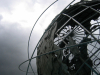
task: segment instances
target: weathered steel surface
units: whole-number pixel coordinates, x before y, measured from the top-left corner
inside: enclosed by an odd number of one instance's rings
[[[37,50],[37,54],[40,55],[50,51],[54,50],[54,42],[53,44],[54,35],[56,28],[57,24],[55,23],[53,27],[45,33],[43,37]],[[38,66],[37,64],[38,72],[38,74],[41,75],[51,75],[53,68],[52,60],[53,62],[52,57],[53,57],[52,54],[47,54],[49,55],[40,56],[42,57],[37,58],[37,62]]]
[[[37,64],[38,72],[38,74],[41,75],[52,75],[52,74],[56,75],[54,74],[58,75],[58,71],[57,68],[58,70],[60,66],[59,65],[58,63],[57,65],[57,60],[55,54],[60,57],[62,57],[60,55],[62,54],[59,52],[55,52],[57,53],[54,53],[42,56],[38,58],[37,57],[37,62],[38,66]],[[39,46],[37,50],[37,54],[40,55],[50,51],[52,51],[56,49],[59,49],[59,47],[55,46],[53,42],[54,38],[55,31],[57,27],[57,23],[56,22],[52,28],[51,28],[45,33],[43,39],[42,37],[42,41],[41,41]]]

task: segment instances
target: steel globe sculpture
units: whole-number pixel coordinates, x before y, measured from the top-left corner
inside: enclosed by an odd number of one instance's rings
[[[29,58],[29,43],[32,32],[32,31],[31,31],[28,42],[28,60],[25,61],[19,65],[19,68],[22,72],[23,70],[20,69],[21,65],[29,61],[28,68],[27,66],[27,71],[24,71],[27,74],[32,72],[30,72],[28,70],[31,65],[31,68],[34,74],[35,75],[35,74],[32,67],[31,62],[32,59],[36,58],[37,70],[38,75],[100,75],[100,0],[81,0],[81,1],[72,5],[71,3],[60,13],[55,17],[45,31],[43,35],[36,46],[32,54],[31,58]],[[32,29],[33,30],[34,27],[37,22],[44,12],[52,5],[56,2],[56,1],[50,5],[40,16],[35,23]],[[35,57],[33,57],[34,53],[37,49],[37,56]]]
[[[100,13],[100,0],[94,0],[88,1],[90,0],[83,0],[79,2],[66,8],[52,20],[51,24],[49,25],[44,34],[44,35],[40,41],[38,46],[37,49],[37,55],[43,55],[41,56],[36,58],[37,65],[37,69],[38,75],[100,75],[100,54],[99,56],[100,50],[100,17],[99,19]]]

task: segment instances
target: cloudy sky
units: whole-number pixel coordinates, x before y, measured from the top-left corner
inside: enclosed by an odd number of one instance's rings
[[[29,34],[32,28],[32,27],[39,16],[53,1],[54,3],[54,0],[0,0],[0,75],[25,75],[25,73],[20,71],[19,72],[18,66],[24,61],[28,59],[27,54],[27,45]],[[69,4],[72,0],[60,0],[51,7],[46,12],[41,18],[36,25],[35,29],[33,31],[32,36],[30,42],[30,57],[34,49],[38,41],[48,25],[49,25],[52,19],[59,13],[63,10],[63,8]],[[32,65],[34,70],[36,71],[36,65],[35,60],[32,60]],[[27,63],[22,66],[23,71],[27,69]],[[79,1],[80,0],[76,0],[75,2]],[[32,75],[34,74],[30,74],[28,75]]]

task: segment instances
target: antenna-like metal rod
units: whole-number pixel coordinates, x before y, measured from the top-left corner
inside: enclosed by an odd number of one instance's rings
[[[81,0],[81,2],[86,1],[94,1],[92,0]]]

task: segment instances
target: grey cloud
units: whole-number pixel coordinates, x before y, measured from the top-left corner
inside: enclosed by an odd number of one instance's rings
[[[7,23],[9,22],[4,23],[6,22],[2,23],[1,21],[0,28],[0,75],[24,75],[26,74],[20,71],[19,71],[18,67],[20,63],[21,64],[23,61],[27,60],[27,44],[28,38],[30,31],[30,29],[25,29],[20,27],[20,24],[16,23]],[[32,47],[31,47],[32,51],[34,48],[32,48],[33,47],[35,47],[35,43],[37,43],[32,41],[31,44],[33,45],[31,45]],[[38,37],[38,35],[34,33],[32,34],[36,36],[31,39],[34,39],[36,41]],[[26,66],[22,66],[24,67],[24,70],[26,70],[27,65],[26,63]],[[33,68],[36,69],[36,68],[37,67]]]
[[[0,0],[0,12],[5,12],[5,11],[11,14],[11,10],[15,9],[13,8],[15,5],[19,5],[21,1],[22,2],[26,2],[28,5],[33,4],[33,3],[34,2],[35,3],[36,0],[32,0],[34,1],[32,2],[32,3],[28,3],[28,1],[27,0],[23,1],[25,0]]]
[[[11,12],[9,11],[13,9],[12,8],[11,5],[14,4],[14,0],[0,0],[0,12],[6,11]]]

